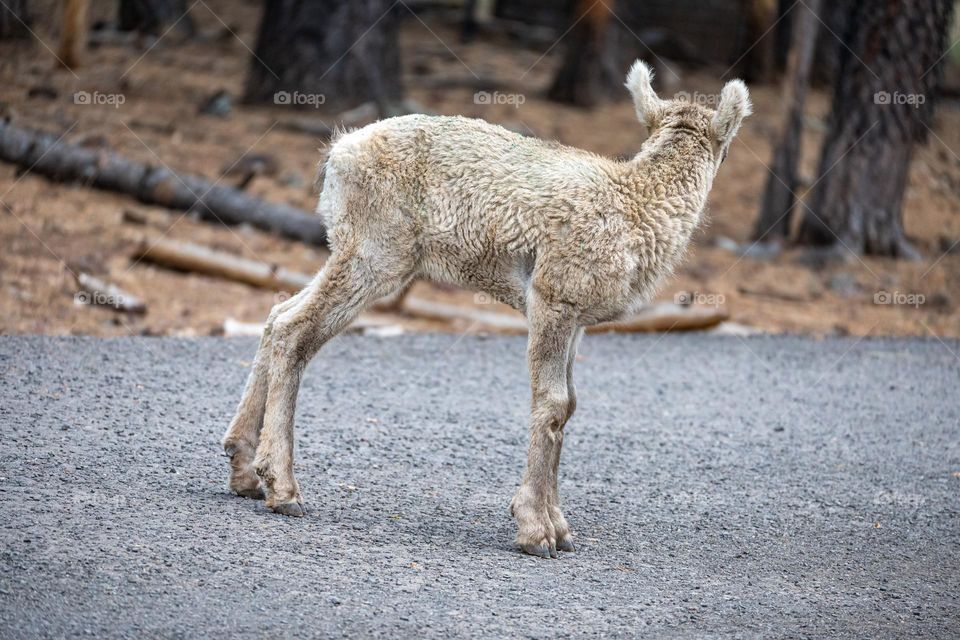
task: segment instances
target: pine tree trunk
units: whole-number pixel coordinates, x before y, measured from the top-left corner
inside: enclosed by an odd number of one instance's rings
[[[118,28],[123,31],[135,31],[158,35],[163,33],[174,24],[186,33],[192,34],[194,29],[186,0],[120,0],[118,18]]]
[[[273,0],[267,2],[245,89],[245,101],[250,102],[269,102],[313,107],[320,100],[326,105],[338,108],[350,108],[369,101],[376,102],[382,114],[389,113],[402,98],[401,69],[397,39],[400,7],[389,0]]]
[[[594,0],[573,0],[571,7],[571,28],[564,38],[566,48],[563,61],[548,92],[548,98],[557,102],[590,108],[622,90],[620,73],[617,68],[608,37],[613,0],[598,3]]]
[[[27,10],[27,0],[5,0],[0,6],[0,39],[26,38],[30,36],[30,32],[27,26],[30,22],[29,16]]]
[[[62,3],[60,43],[58,51],[58,57],[60,64],[69,69],[75,69],[79,67],[87,44],[89,28],[89,18],[90,0],[63,0]]]
[[[852,4],[833,101],[832,111],[820,163],[819,176],[801,224],[799,242],[807,244],[841,244],[853,252],[889,256],[916,257],[903,232],[902,205],[915,141],[924,140],[931,117],[940,73],[938,60],[945,51],[947,30],[952,12],[952,0],[855,0]]]
[[[797,5],[794,17],[794,28],[785,77],[783,102],[786,107],[782,134],[774,155],[767,181],[760,213],[753,234],[754,239],[782,239],[789,235],[791,215],[796,199],[795,193],[798,187],[798,166],[800,157],[803,126],[803,115],[818,28],[817,13],[820,7],[820,0],[808,0],[805,5]]]
[[[811,77],[811,85],[826,88],[833,87],[839,78],[839,72],[841,53],[844,49],[841,37],[848,31],[851,12],[848,2],[825,2],[818,16],[822,22],[815,49],[814,62]]]
[[[745,5],[744,10],[747,18],[748,34],[747,40],[752,46],[743,58],[741,69],[745,81],[753,83],[766,83],[773,82],[777,71],[776,66],[777,33],[776,24],[779,16],[777,0],[743,0]]]

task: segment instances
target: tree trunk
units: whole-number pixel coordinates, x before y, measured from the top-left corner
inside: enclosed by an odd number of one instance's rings
[[[339,109],[351,108],[366,102],[375,102],[383,116],[395,110],[402,96],[401,69],[397,39],[400,6],[388,0],[273,0],[266,3],[255,52],[246,82],[245,97],[246,102],[270,102],[295,106],[316,106],[321,103]]]
[[[748,33],[747,41],[750,47],[743,60],[742,75],[747,82],[756,83],[768,83],[774,81],[776,72],[777,37],[778,33],[775,27],[779,16],[779,4],[777,0],[744,0],[747,19]]]
[[[819,23],[816,16],[821,4],[820,0],[807,0],[807,4],[797,5],[791,46],[788,56],[783,95],[783,103],[786,108],[782,133],[771,164],[760,212],[753,234],[754,240],[784,238],[789,235],[791,215],[795,202],[798,183],[798,166],[801,151],[804,107]]]
[[[822,22],[815,49],[814,62],[811,77],[811,85],[818,87],[834,87],[839,77],[839,72],[841,53],[844,49],[841,37],[848,31],[851,12],[848,2],[826,2],[818,14]]]
[[[75,69],[80,66],[82,57],[87,45],[89,29],[89,16],[90,0],[63,0],[62,5],[63,9],[58,57],[60,64],[69,69]]]
[[[832,111],[820,162],[819,177],[811,196],[811,206],[802,219],[799,241],[806,244],[841,244],[854,252],[878,255],[916,257],[903,232],[902,206],[914,143],[924,139],[931,119],[940,74],[939,61],[945,50],[947,31],[952,13],[952,0],[887,0],[879,1],[855,0],[852,4],[834,95]]]
[[[622,75],[616,67],[615,58],[612,53],[608,36],[613,0],[598,3],[594,0],[572,0],[571,5],[571,27],[564,38],[566,49],[562,63],[548,92],[548,98],[557,102],[585,107],[591,107],[621,91]]]
[[[27,9],[27,0],[5,0],[0,6],[0,39],[26,38],[30,36],[30,32],[28,28],[30,21]]]
[[[120,0],[118,19],[118,26],[121,31],[135,31],[153,34],[161,34],[175,24],[186,33],[192,34],[194,29],[186,0]]]

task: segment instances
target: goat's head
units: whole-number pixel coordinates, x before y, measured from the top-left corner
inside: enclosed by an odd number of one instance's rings
[[[664,100],[658,97],[652,86],[653,72],[646,63],[637,59],[628,73],[626,85],[633,98],[638,118],[648,129],[651,136],[658,130],[666,128],[685,129],[700,134],[713,151],[715,172],[725,158],[730,144],[738,131],[744,118],[750,115],[752,109],[747,88],[741,80],[733,80],[727,83],[721,91],[719,104],[716,110],[684,100]]]

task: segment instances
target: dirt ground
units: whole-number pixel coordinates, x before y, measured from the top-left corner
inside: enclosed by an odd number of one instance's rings
[[[66,140],[121,153],[134,159],[233,183],[237,177],[222,173],[246,154],[268,154],[277,164],[274,173],[256,177],[246,189],[259,197],[313,210],[313,173],[323,139],[283,129],[283,122],[303,116],[318,117],[333,125],[337,114],[323,109],[295,111],[285,106],[238,105],[255,38],[260,4],[211,0],[194,6],[193,14],[203,38],[187,42],[172,34],[152,46],[149,42],[103,45],[91,51],[76,74],[56,67],[47,45],[55,49],[55,26],[40,20],[36,30],[42,43],[0,47],[0,109],[16,124],[65,135]],[[824,262],[817,253],[795,248],[770,256],[757,245],[745,257],[736,249],[748,246],[781,113],[777,86],[752,86],[755,114],[747,121],[717,179],[710,200],[710,223],[698,232],[685,263],[664,286],[659,298],[672,301],[679,292],[693,292],[697,302],[722,303],[734,322],[764,331],[823,334],[960,336],[960,217],[960,109],[955,101],[942,101],[932,137],[915,155],[904,208],[906,232],[925,258],[918,263],[866,257]],[[241,226],[230,228],[194,220],[189,214],[143,205],[126,196],[94,190],[79,184],[58,184],[3,163],[0,167],[0,237],[0,333],[102,334],[220,334],[227,318],[248,322],[262,321],[279,294],[204,276],[174,272],[131,259],[135,247],[143,237],[187,240],[300,271],[313,272],[324,262],[325,252]],[[496,36],[461,45],[451,27],[407,19],[401,40],[409,97],[433,112],[477,117],[611,156],[636,153],[645,135],[627,98],[591,111],[559,106],[541,98],[558,62],[559,46],[548,51],[514,47]],[[93,273],[146,300],[148,313],[127,315],[74,302],[78,288],[71,272]],[[468,76],[472,73],[506,79],[523,97],[523,104],[477,104],[473,88],[431,89],[422,81],[438,74]],[[814,175],[830,97],[815,91],[807,115],[803,172]],[[671,90],[715,94],[721,85],[720,69],[685,73]],[[474,304],[475,294],[418,282],[416,295],[459,304]],[[227,117],[199,114],[198,105],[221,88],[235,98]],[[463,331],[462,323],[427,321],[396,315],[390,318],[408,330]],[[123,95],[123,105],[74,103],[76,91]],[[142,220],[131,224],[129,211]]]

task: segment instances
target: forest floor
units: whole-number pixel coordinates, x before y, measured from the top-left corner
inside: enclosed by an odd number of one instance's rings
[[[55,29],[39,20],[36,42],[0,48],[0,108],[15,124],[64,135],[64,139],[231,184],[238,178],[223,171],[253,153],[269,156],[272,172],[256,177],[246,189],[266,200],[289,203],[310,211],[314,205],[313,177],[324,139],[284,129],[284,122],[309,115],[335,125],[333,110],[238,104],[256,36],[258,4],[211,0],[194,5],[193,14],[203,38],[186,42],[173,32],[158,42],[103,45],[89,52],[85,65],[74,73],[56,67],[46,46],[55,47]],[[782,110],[778,86],[751,86],[756,113],[746,123],[716,180],[710,200],[710,223],[697,233],[686,261],[664,286],[659,298],[671,300],[680,292],[694,292],[696,301],[724,305],[734,322],[768,332],[960,336],[960,214],[960,109],[955,101],[942,101],[930,139],[915,154],[904,206],[905,232],[925,258],[917,262],[868,257],[831,261],[816,252],[794,247],[771,255],[764,244],[748,247]],[[279,294],[204,276],[174,272],[132,260],[133,249],[144,236],[188,240],[304,272],[317,271],[326,252],[244,227],[229,228],[76,184],[58,184],[3,163],[0,167],[0,200],[7,204],[0,216],[0,332],[111,335],[142,334],[204,335],[222,333],[225,320],[262,321]],[[476,117],[609,156],[636,154],[645,135],[626,97],[591,110],[560,106],[542,98],[558,62],[561,47],[525,48],[496,36],[461,45],[454,27],[409,19],[404,23],[401,46],[409,97],[430,111]],[[150,308],[144,316],[127,316],[75,303],[72,270],[96,274],[145,300]],[[807,177],[815,174],[830,96],[818,91],[810,99],[801,172]],[[484,105],[473,88],[429,89],[429,78],[474,75],[505,79],[504,99]],[[682,72],[665,93],[716,94],[723,69]],[[421,296],[464,305],[476,304],[474,294],[418,282],[414,291]],[[390,319],[407,330],[464,331],[464,324],[420,320],[398,315]],[[220,89],[234,98],[225,117],[201,114],[198,106]],[[77,104],[73,97],[80,91],[101,96],[99,104]],[[142,218],[141,225],[124,222],[131,210]]]

